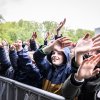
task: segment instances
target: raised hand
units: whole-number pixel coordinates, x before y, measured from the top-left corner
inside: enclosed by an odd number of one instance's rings
[[[92,38],[93,44],[92,52],[94,50],[100,50],[100,34],[97,35]]]
[[[75,49],[75,51],[83,54],[88,52],[91,51],[99,50],[100,48],[100,35],[98,35],[92,38],[89,38],[89,34],[86,34],[85,37],[84,37],[77,42]]]
[[[80,66],[76,74],[75,75],[76,79],[80,80],[89,78],[93,76],[94,76],[100,72],[100,68],[96,68],[96,66],[100,61],[100,54],[96,54],[98,55],[91,56],[90,58],[85,59],[81,65]]]
[[[47,31],[45,39],[46,41],[49,36],[51,34],[48,32]]]
[[[37,33],[35,32],[33,32],[32,37],[34,39],[38,38],[37,37]]]
[[[99,38],[100,40],[100,34],[95,35],[92,39],[92,41],[94,41],[98,39]]]
[[[65,17],[62,23],[64,25],[66,23],[66,19]]]
[[[62,51],[64,47],[72,46],[73,44],[70,40],[70,39],[66,37],[61,37],[63,38],[59,38],[55,40],[47,46],[43,48],[43,51],[46,53],[48,53],[54,50],[55,49],[59,50],[57,51]]]
[[[79,39],[77,43],[75,48],[75,52],[83,54],[88,52],[92,49],[93,43],[92,39],[89,37],[89,34],[86,34],[83,38]]]
[[[58,45],[61,49],[62,49],[62,48],[70,46],[73,44],[71,40],[70,42],[70,39],[66,37],[61,37],[63,38],[59,38],[52,43],[51,45],[54,50]]]
[[[17,49],[16,48],[14,44],[10,45],[10,48],[8,48],[12,51]]]
[[[94,51],[100,49],[100,46],[97,45],[100,45],[99,37],[97,36],[94,38],[93,39],[89,37],[89,34],[87,34],[81,39],[79,39],[76,45],[75,50],[75,60],[79,66],[80,65],[81,65],[83,61],[83,58],[84,54],[91,52],[89,51]]]
[[[58,27],[57,28],[57,32],[61,30],[61,29],[65,23],[66,22],[66,18],[63,18],[65,19],[61,22],[60,23]]]

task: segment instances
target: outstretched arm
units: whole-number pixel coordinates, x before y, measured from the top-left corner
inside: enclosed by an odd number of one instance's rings
[[[61,22],[60,23],[58,27],[57,28],[57,32],[58,34],[58,30],[59,32],[64,25],[66,21],[66,18],[63,18],[65,19]]]
[[[100,68],[96,68],[95,66],[97,65],[100,60],[100,54],[98,54],[93,56],[92,56],[88,58],[83,61],[82,65],[80,65],[80,66],[76,74],[75,73],[75,78],[78,80],[86,79],[91,77],[94,76],[100,72]]]
[[[72,99],[75,98],[75,97],[78,93],[80,89],[80,88],[83,84],[84,83],[84,79],[90,78],[91,77],[99,73],[100,72],[100,68],[95,68],[95,67],[98,63],[99,61],[100,63],[100,54],[92,56],[91,57],[83,61],[78,70],[77,73],[70,75],[66,81],[64,83],[62,87],[62,93],[64,97],[68,100],[72,100],[70,99],[74,100]]]
[[[27,51],[25,51],[22,47],[22,43],[21,40],[17,41],[16,46],[15,44],[18,56],[18,65],[21,67],[20,70],[25,71],[27,75],[36,79],[37,77],[38,81],[40,79],[40,75],[39,70],[35,65],[34,63],[33,65],[31,58],[29,56]]]
[[[1,42],[0,44],[0,65],[1,63],[0,70],[1,72],[5,71],[5,73],[10,66],[11,66],[11,62],[10,61],[7,57],[6,52],[4,48],[4,46]]]
[[[83,58],[84,54],[86,54],[92,51],[95,51],[100,49],[100,40],[99,42],[100,38],[100,35],[99,35],[94,38],[93,39],[89,37],[89,34],[86,34],[83,38],[79,39],[76,45],[75,50],[75,59],[79,67],[82,63],[83,62]]]
[[[61,37],[63,38],[59,38],[49,45],[45,47],[42,49],[44,53],[49,53],[55,49],[60,50],[61,50],[65,47],[70,46],[73,44],[70,40],[70,39],[66,37]]]

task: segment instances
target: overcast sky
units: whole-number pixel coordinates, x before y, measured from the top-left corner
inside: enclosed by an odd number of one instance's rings
[[[36,21],[40,22],[45,21],[54,21],[59,22],[66,18],[66,22],[65,26],[69,28],[81,28],[94,30],[95,28],[100,27],[100,0],[0,0],[0,13],[4,18],[7,21],[17,21],[21,19],[28,20]]]

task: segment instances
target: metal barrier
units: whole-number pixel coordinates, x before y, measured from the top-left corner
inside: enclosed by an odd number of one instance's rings
[[[41,89],[36,88],[22,83],[16,81],[11,79],[0,76],[0,100],[65,100],[65,98],[59,95],[54,94],[43,90]]]

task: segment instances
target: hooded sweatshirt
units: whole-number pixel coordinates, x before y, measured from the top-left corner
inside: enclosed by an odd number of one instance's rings
[[[64,52],[63,50],[64,56],[65,57],[64,60],[65,60],[64,63],[58,66],[54,66],[51,61],[51,58],[52,52],[49,54],[44,54],[42,50],[43,49],[38,49],[34,54],[33,56],[36,63],[39,68],[43,78],[42,90],[43,89],[50,92],[58,94],[62,95],[61,94],[61,88],[64,82],[70,74],[71,72],[72,74],[71,60],[70,56],[70,52],[69,48],[65,47],[67,48],[64,48]]]

